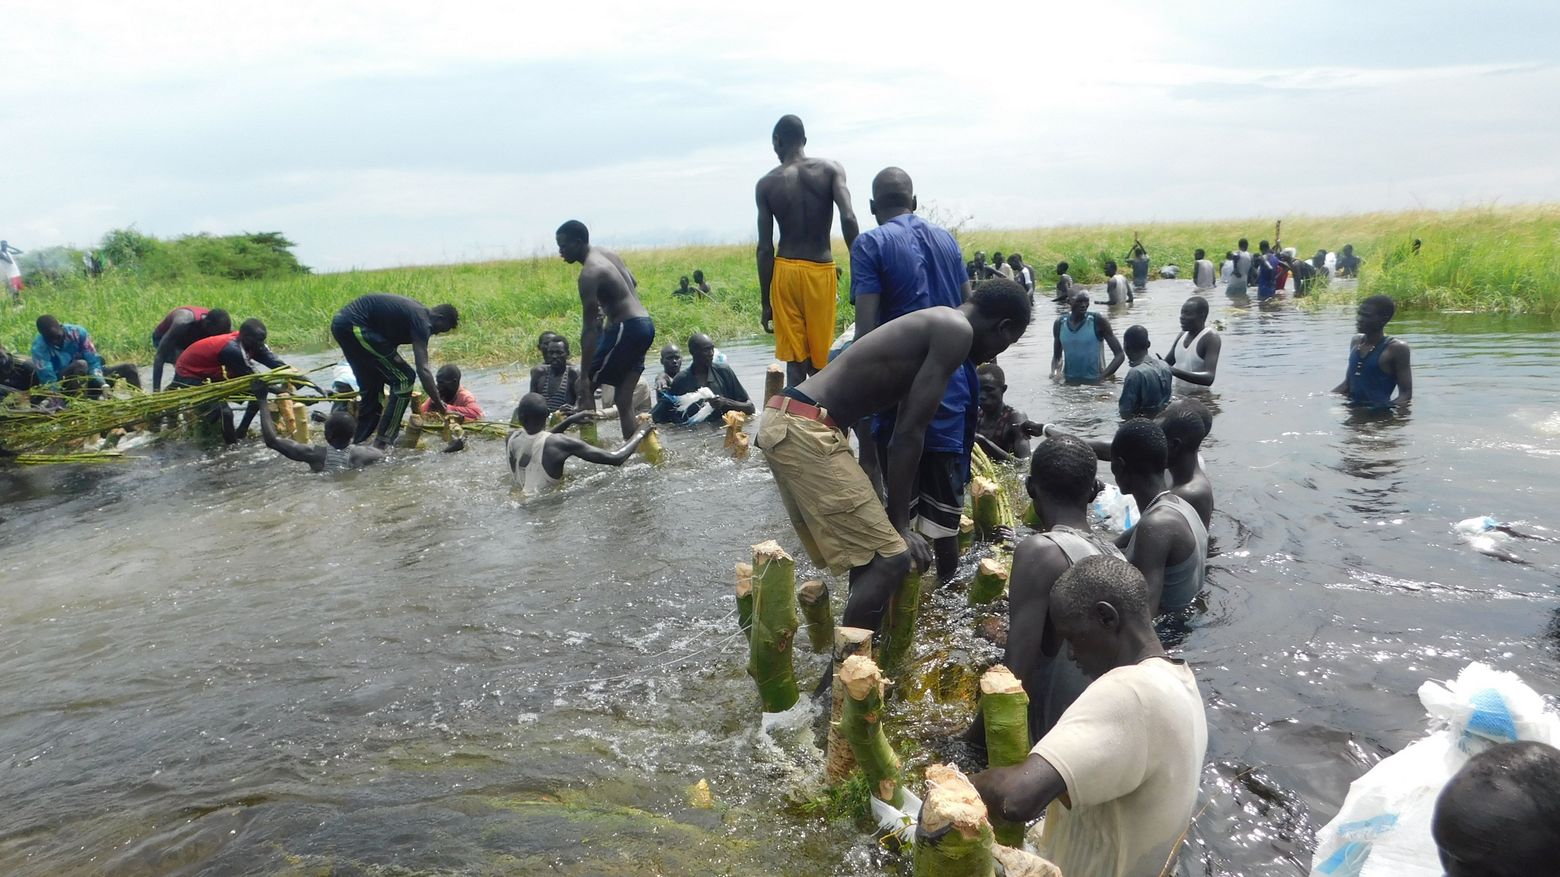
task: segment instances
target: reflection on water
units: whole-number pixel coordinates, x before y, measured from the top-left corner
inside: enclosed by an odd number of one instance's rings
[[[851,824],[825,821],[808,808],[821,784],[812,733],[762,732],[731,597],[731,564],[766,537],[796,545],[761,459],[730,461],[715,430],[667,434],[668,464],[598,471],[573,463],[563,492],[521,503],[510,491],[500,443],[477,440],[464,455],[422,454],[350,477],[316,477],[253,444],[225,451],[156,447],[131,466],[0,473],[0,749],[9,806],[0,811],[0,872],[19,875],[257,873],[878,874],[896,866]],[[1204,452],[1217,492],[1209,586],[1191,611],[1160,626],[1195,669],[1209,705],[1210,752],[1188,874],[1303,874],[1314,828],[1334,815],[1351,778],[1423,731],[1416,688],[1477,658],[1520,673],[1541,693],[1560,693],[1560,619],[1554,588],[1560,545],[1524,546],[1531,566],[1504,565],[1468,549],[1449,525],[1476,514],[1557,526],[1546,488],[1560,472],[1560,404],[1542,390],[1555,384],[1555,327],[1542,319],[1450,315],[1398,320],[1391,329],[1414,346],[1418,394],[1411,414],[1365,417],[1328,392],[1342,374],[1353,323],[1346,309],[1313,311],[1287,302],[1239,307],[1216,295],[1209,301],[1226,334],[1217,390],[1199,391],[1218,415]],[[979,615],[946,589],[927,598],[927,635],[890,718],[912,769],[955,751],[946,738],[967,723],[971,668],[995,659],[997,648],[970,635]],[[1120,386],[1055,386],[1048,381],[1053,305],[1042,303],[1031,335],[1002,357],[1013,406],[1082,435],[1109,436]],[[1142,322],[1159,351],[1172,341],[1188,282],[1155,282],[1133,307],[1111,312],[1119,331]],[[468,380],[490,411],[510,410],[525,375],[468,369]],[[764,351],[725,345],[751,392],[761,387]],[[821,658],[799,652],[797,674],[807,688],[824,672]],[[696,806],[687,789],[705,779],[715,806]]]

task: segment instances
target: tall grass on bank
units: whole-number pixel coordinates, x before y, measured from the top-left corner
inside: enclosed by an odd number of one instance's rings
[[[550,256],[521,260],[293,276],[270,280],[141,282],[121,273],[28,288],[24,308],[0,308],[0,343],[21,354],[31,344],[35,316],[43,312],[88,327],[107,359],[150,361],[150,331],[172,307],[189,304],[226,307],[237,321],[254,315],[267,322],[272,345],[281,352],[323,350],[331,345],[328,328],[333,313],[353,297],[373,290],[401,293],[431,304],[449,301],[462,310],[461,329],[435,340],[435,359],[478,365],[534,361],[536,336],[545,329],[578,338],[577,268]],[[1524,207],[1284,218],[1283,241],[1305,255],[1350,244],[1364,261],[1358,295],[1390,293],[1403,308],[1503,311],[1560,314],[1560,204]],[[691,332],[703,331],[722,344],[759,333],[758,292],[752,245],[626,250],[622,255],[639,280],[640,293],[657,324],[657,343],[684,343]],[[1069,226],[1023,230],[959,230],[958,235],[968,257],[974,250],[1020,252],[1035,269],[1042,289],[1054,285],[1056,262],[1066,260],[1079,283],[1101,282],[1104,260],[1124,257],[1138,232],[1156,269],[1173,261],[1189,277],[1193,251],[1201,246],[1216,263],[1243,236],[1252,243],[1273,237],[1272,219],[1107,226]],[[672,297],[680,275],[702,268],[714,289],[713,302]],[[854,318],[843,292],[849,283],[848,258],[837,241],[835,258],[844,270],[839,326]],[[1424,242],[1417,257],[1410,252],[1415,237]]]

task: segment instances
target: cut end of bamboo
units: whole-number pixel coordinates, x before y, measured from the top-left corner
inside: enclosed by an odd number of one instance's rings
[[[986,576],[990,576],[1005,581],[1009,578],[1009,571],[1006,564],[1000,559],[993,557],[982,558],[978,565],[978,573]]]
[[[961,515],[959,526],[959,530],[960,534],[972,534],[974,530],[974,520],[967,515]]]
[[[838,679],[845,687],[848,696],[855,700],[864,700],[875,688],[880,698],[887,683],[878,666],[871,658],[864,655],[854,655],[845,659],[838,672]]]
[[[993,856],[1003,867],[1007,877],[1064,877],[1061,871],[1053,862],[1025,851],[997,844],[992,847]]]
[[[821,600],[827,600],[829,593],[827,587],[822,581],[812,580],[803,583],[798,589],[798,599],[805,606],[811,606],[816,604]]]
[[[999,494],[999,485],[991,479],[983,476],[976,476],[970,481],[969,494],[973,498]]]
[[[775,540],[769,540],[752,546],[752,550],[755,564],[777,561],[788,561],[792,559]]]
[[[873,631],[862,628],[840,626],[835,628],[834,635],[834,650],[836,660],[842,662],[849,657],[857,654],[870,647]]]
[[[745,562],[737,562],[734,564],[736,588],[737,595],[741,596],[751,592],[753,571],[752,564]]]
[[[967,839],[978,837],[989,822],[986,807],[979,794],[964,774],[953,764],[934,764],[926,768],[928,792],[924,800],[919,822],[921,832],[931,835],[937,834],[950,825]]]
[[[982,695],[1015,694],[1020,694],[1024,693],[1021,683],[1005,665],[998,664],[987,670],[980,679],[980,687]]]

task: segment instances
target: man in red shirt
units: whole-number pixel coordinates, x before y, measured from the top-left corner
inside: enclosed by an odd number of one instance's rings
[[[446,364],[439,369],[436,375],[436,386],[447,413],[460,415],[465,421],[481,421],[484,417],[484,412],[474,395],[461,385],[462,373],[458,366],[451,364]],[[428,414],[432,406],[432,399],[425,399],[418,408],[418,414]]]
[[[271,369],[285,367],[285,363],[276,357],[266,346],[267,330],[262,321],[252,318],[244,322],[238,331],[205,338],[190,345],[178,358],[175,364],[175,376],[169,387],[189,386],[254,374],[254,363],[258,362]],[[258,403],[250,402],[241,423],[235,428],[231,409],[225,403],[217,402],[203,408],[201,413],[206,422],[221,422],[225,442],[232,443],[245,434],[258,409]]]
[[[152,332],[152,342],[155,352],[153,368],[153,392],[161,391],[164,365],[175,363],[186,348],[198,340],[232,331],[230,317],[227,311],[196,306],[182,306],[171,310]]]

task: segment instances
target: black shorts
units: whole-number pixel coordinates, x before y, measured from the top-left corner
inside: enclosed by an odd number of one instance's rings
[[[655,326],[649,317],[635,317],[606,328],[601,334],[591,363],[588,377],[594,387],[617,386],[629,377],[637,378],[644,370],[645,356],[655,337]]]
[[[965,502],[964,463],[960,454],[943,452],[922,452],[917,477],[917,491],[910,501],[910,511],[913,529],[931,540],[957,536]]]

